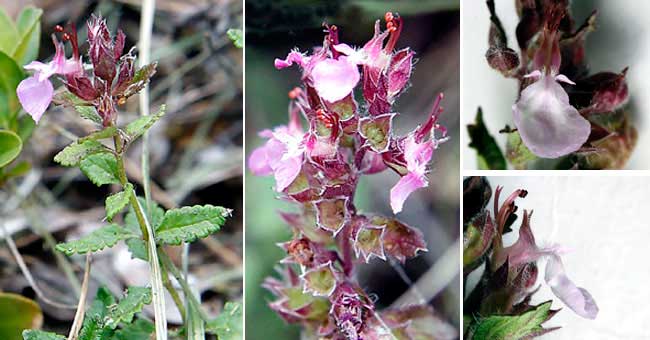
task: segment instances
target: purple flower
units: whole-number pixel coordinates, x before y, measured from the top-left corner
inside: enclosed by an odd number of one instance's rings
[[[51,102],[53,97],[53,86],[49,78],[53,75],[57,74],[62,75],[70,75],[83,73],[83,66],[77,52],[72,59],[66,59],[64,49],[64,45],[53,36],[53,42],[55,46],[56,52],[52,61],[46,64],[38,61],[34,61],[25,66],[25,69],[35,71],[34,75],[23,80],[17,87],[17,96],[24,110],[38,123],[44,113]]]

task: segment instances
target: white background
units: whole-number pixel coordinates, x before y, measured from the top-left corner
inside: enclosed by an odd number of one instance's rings
[[[629,65],[628,82],[633,103],[637,107],[635,120],[639,135],[637,147],[628,164],[629,169],[650,169],[650,126],[647,118],[650,112],[650,22],[647,18],[650,14],[650,0],[629,0],[573,1],[574,5],[583,4],[581,13],[575,13],[577,25],[581,24],[592,9],[598,9],[597,30],[587,37],[587,56],[592,73],[603,71],[611,71],[618,72]],[[463,0],[461,8],[461,73],[462,101],[461,106],[462,118],[461,122],[463,169],[476,169],[476,158],[475,151],[467,146],[469,142],[465,125],[473,122],[477,108],[481,106],[484,112],[484,119],[490,133],[494,135],[500,145],[505,147],[505,136],[499,136],[497,132],[507,124],[513,126],[511,106],[517,99],[517,81],[505,78],[488,66],[484,56],[488,47],[487,40],[490,24],[488,11],[484,1],[470,0]],[[519,52],[514,34],[518,18],[515,11],[514,0],[496,0],[496,10],[508,35],[510,47]]]
[[[648,263],[650,251],[650,218],[650,177],[556,177],[489,177],[494,192],[497,185],[504,186],[501,202],[515,189],[524,188],[530,192],[526,198],[516,200],[520,211],[534,209],[531,226],[538,245],[558,243],[572,250],[562,258],[568,276],[578,285],[585,288],[592,294],[600,309],[596,320],[583,319],[564,306],[545,285],[543,279],[544,265],[540,265],[539,283],[542,287],[532,302],[537,303],[553,299],[553,309],[564,308],[544,326],[563,326],[558,330],[540,339],[650,339],[650,267]],[[509,233],[506,245],[514,243],[521,218],[517,220],[515,233]],[[488,207],[493,207],[492,200]]]

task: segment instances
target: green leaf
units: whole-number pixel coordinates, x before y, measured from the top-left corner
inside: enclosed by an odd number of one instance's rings
[[[219,340],[237,340],[242,339],[242,305],[238,302],[227,302],[224,307],[224,310],[213,320],[207,323],[207,327],[206,331],[217,335]]]
[[[30,6],[24,8],[18,16],[16,22],[18,33],[20,37],[13,51],[12,55],[19,65],[25,65],[37,58],[40,42],[41,27],[40,20],[43,12],[41,9]]]
[[[548,301],[539,305],[528,311],[520,315],[506,316],[493,316],[477,320],[478,324],[473,332],[473,339],[495,339],[512,340],[536,336],[550,330],[545,330],[541,325],[554,315],[554,311],[550,310],[552,302]]]
[[[50,332],[48,332],[37,330],[26,330],[21,333],[23,334],[22,335],[24,340],[66,340],[65,336]]]
[[[98,289],[95,297],[85,315],[87,319],[88,318],[98,318],[102,319],[108,314],[108,310],[109,306],[114,305],[116,302],[115,298],[107,288],[101,285]]]
[[[0,168],[5,166],[10,163],[16,158],[18,157],[22,149],[23,143],[19,136],[13,132],[9,130],[0,130]]]
[[[115,224],[111,224],[100,228],[81,238],[70,242],[60,243],[55,246],[57,250],[64,253],[69,256],[75,254],[83,254],[89,252],[95,252],[112,247],[120,240],[126,240],[130,238],[136,237],[138,236],[127,229]]]
[[[24,78],[24,73],[14,60],[6,54],[0,51],[0,128],[4,122],[6,128],[9,123],[9,118],[13,118],[20,108],[20,105],[16,93],[16,89],[18,85]]]
[[[188,243],[207,236],[219,230],[221,226],[225,223],[226,217],[230,216],[231,210],[221,207],[209,205],[200,206],[184,207],[178,209],[171,209],[166,212],[162,221],[155,234],[157,243],[176,245],[183,243]]]
[[[149,340],[155,328],[154,324],[149,321],[141,319],[136,319],[133,323],[125,324],[121,329],[116,331],[112,339],[117,340]]]
[[[111,329],[105,327],[101,318],[95,317],[87,317],[84,321],[83,326],[79,333],[77,340],[101,340],[106,339],[112,333]]]
[[[33,120],[31,116],[27,115],[22,115],[24,116],[19,117],[17,123],[17,127],[16,132],[24,143],[31,135],[36,125],[35,121]]]
[[[135,314],[141,311],[144,305],[151,303],[152,297],[150,288],[134,286],[131,286],[127,288],[126,296],[120,300],[118,304],[109,307],[109,312],[106,319],[106,326],[115,329],[120,323],[124,323],[128,324],[131,323]]]
[[[140,204],[145,212],[151,225],[154,230],[159,226],[164,216],[164,210],[159,205],[152,201],[151,212],[148,211],[144,198],[138,197]],[[128,239],[126,243],[133,257],[148,261],[148,252],[145,244],[141,237]],[[125,217],[124,221],[127,228],[139,236],[141,236],[141,230],[132,206],[130,207],[128,212]]]
[[[534,155],[523,142],[520,136],[519,132],[515,131],[508,134],[506,149],[506,154],[508,159],[511,163],[516,169],[527,169],[533,167],[533,162],[534,163],[541,159]]]
[[[109,221],[118,213],[125,207],[128,205],[130,196],[132,194],[133,188],[132,184],[128,183],[127,184],[124,190],[114,194],[107,197],[105,203],[106,214]]]
[[[132,122],[127,125],[125,129],[126,133],[129,137],[131,141],[135,140],[147,131],[157,121],[165,114],[166,106],[162,105],[159,110],[157,114],[151,115],[143,116]]]
[[[54,161],[64,166],[79,166],[82,161],[83,160],[90,155],[97,154],[106,150],[102,144],[93,140],[81,141],[74,142],[67,146],[54,157]]]
[[[24,329],[33,328],[39,328],[43,320],[43,315],[38,304],[32,300],[17,294],[0,292],[0,339],[9,340],[21,339],[21,334]]]
[[[82,143],[81,142],[89,140],[98,140],[111,138],[118,134],[118,130],[116,126],[111,126],[101,130],[95,131],[79,139],[78,142]]]
[[[479,108],[473,125],[468,125],[467,128],[470,138],[470,142],[469,146],[477,151],[478,155],[478,164],[480,169],[501,170],[505,170],[507,166],[506,161],[501,151],[494,138],[488,132],[483,120],[483,113],[481,108]]]
[[[97,153],[85,157],[80,164],[80,169],[92,182],[98,186],[106,184],[116,184],[120,183],[118,173],[117,161],[114,155],[110,153]]]
[[[56,90],[56,92],[53,99],[53,103],[57,105],[62,105],[68,107],[73,107],[76,112],[79,113],[82,118],[89,120],[97,124],[102,124],[102,119],[90,102],[85,101],[72,93],[66,89]]]
[[[241,29],[229,29],[227,32],[228,37],[230,38],[234,45],[238,48],[243,48],[244,41],[243,32]]]
[[[0,52],[10,55],[12,51],[19,38],[18,30],[16,28],[13,21],[6,12],[4,8],[0,8]]]
[[[22,176],[26,174],[31,168],[31,164],[29,162],[25,161],[21,161],[10,169],[6,171],[5,171],[3,175],[0,175],[0,178],[9,178]]]

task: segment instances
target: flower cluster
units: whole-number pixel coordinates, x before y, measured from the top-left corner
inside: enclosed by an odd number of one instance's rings
[[[582,25],[576,28],[574,20],[569,11],[569,1],[559,0],[544,0],[540,1],[516,1],[520,19],[516,31],[516,36],[520,51],[519,55],[508,46],[505,32],[495,12],[494,1],[488,1],[492,24],[489,36],[490,47],[485,55],[489,65],[507,77],[518,79],[520,83],[520,97],[512,107],[513,117],[516,131],[506,128],[506,132],[518,136],[509,139],[507,155],[517,168],[532,167],[531,158],[557,159],[566,156],[572,156],[570,167],[595,168],[619,168],[625,164],[635,143],[636,133],[633,127],[629,126],[626,105],[628,101],[628,89],[625,79],[627,68],[620,73],[604,72],[590,75],[588,71],[585,48],[586,35],[595,29],[596,11],[592,13]],[[518,147],[518,142],[524,144],[525,148]],[[532,153],[531,157],[525,157],[525,153]]]
[[[408,196],[414,191],[428,185],[427,174],[434,150],[447,139],[445,129],[438,124],[442,94],[437,97],[432,111],[424,123],[405,136],[396,136],[393,132],[393,121],[397,114],[390,108],[406,87],[412,70],[414,52],[407,48],[395,52],[395,45],[402,28],[402,18],[389,12],[386,16],[386,30],[382,31],[377,20],[374,37],[362,47],[357,49],[339,42],[337,26],[328,26],[323,44],[310,55],[293,50],[283,59],[275,59],[275,68],[282,69],[295,64],[302,68],[302,85],[289,92],[289,124],[259,133],[267,142],[252,153],[249,160],[250,170],[257,175],[274,175],[275,189],[283,199],[296,203],[301,212],[280,214],[294,232],[293,239],[280,245],[288,255],[283,261],[282,280],[269,278],[264,285],[278,297],[270,306],[288,322],[303,324],[308,332],[324,339],[379,339],[398,331],[412,339],[422,334],[432,334],[433,324],[425,321],[435,318],[427,306],[419,306],[406,310],[376,311],[373,302],[354,279],[354,268],[360,262],[367,262],[374,257],[385,260],[389,255],[402,262],[427,249],[421,232],[391,217],[359,213],[353,203],[359,177],[391,169],[401,177],[390,192],[390,204],[394,213],[400,212]],[[355,100],[354,90],[360,86],[365,106]],[[406,321],[404,316],[409,313],[424,322]],[[308,129],[303,130],[303,118]]]
[[[543,329],[542,324],[552,317],[556,311],[550,310],[550,303],[544,303],[536,306],[530,305],[531,298],[537,290],[538,265],[541,260],[546,260],[545,281],[555,295],[568,307],[581,317],[595,319],[598,313],[598,307],[588,291],[575,285],[567,276],[561,258],[566,250],[558,245],[542,247],[536,243],[530,224],[532,212],[524,211],[517,241],[506,248],[503,243],[503,235],[512,231],[511,226],[517,218],[515,200],[527,196],[527,191],[522,189],[515,191],[500,204],[502,187],[497,187],[494,194],[494,206],[493,217],[486,207],[492,195],[492,190],[487,180],[481,177],[472,177],[464,180],[464,244],[463,263],[465,280],[471,272],[482,267],[484,271],[478,285],[467,296],[465,303],[465,313],[472,317],[473,323],[466,328],[473,334],[487,332],[491,328],[497,329],[507,323],[515,326],[511,334],[519,334],[522,338],[539,335],[555,329]],[[534,319],[518,317],[531,313],[539,313],[539,318]]]
[[[123,53],[126,37],[120,29],[113,39],[104,19],[93,15],[87,23],[88,35],[88,57],[91,63],[92,73],[86,73],[82,58],[80,54],[76,28],[72,23],[66,28],[57,25],[54,30],[62,37],[60,42],[55,34],[51,35],[57,52],[50,63],[35,61],[25,66],[25,69],[34,71],[33,75],[22,81],[17,88],[17,95],[23,108],[37,123],[52,101],[79,106],[90,106],[95,107],[103,126],[113,125],[117,117],[117,105],[124,104],[127,98],[139,92],[155,72],[156,64],[151,64],[136,72],[134,49],[125,54]],[[55,96],[53,84],[49,79],[54,75],[59,75],[68,91],[78,97],[73,100],[65,96]],[[72,50],[72,58],[66,58],[64,42],[69,42]]]

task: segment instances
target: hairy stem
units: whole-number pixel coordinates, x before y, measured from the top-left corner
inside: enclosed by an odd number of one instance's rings
[[[143,238],[148,247],[148,256],[151,274],[152,296],[152,300],[154,308],[156,335],[156,340],[167,340],[167,323],[165,305],[165,298],[161,270],[153,230],[144,211],[137,198],[135,191],[131,191],[129,199],[130,203],[134,210],[139,225],[141,229]],[[123,158],[124,151],[122,138],[118,133],[114,138],[115,149],[117,153],[118,178],[124,188],[128,183]]]

